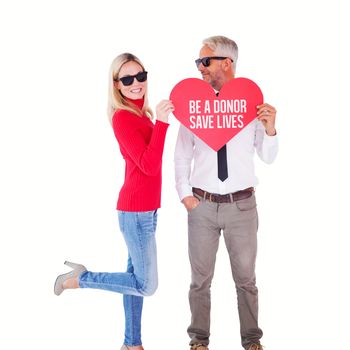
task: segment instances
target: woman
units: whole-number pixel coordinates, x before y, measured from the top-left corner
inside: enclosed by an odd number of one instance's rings
[[[161,172],[163,149],[168,125],[168,116],[174,109],[172,102],[164,99],[157,105],[156,110],[157,117],[154,124],[151,120],[153,114],[148,105],[147,96],[147,73],[143,65],[138,58],[128,52],[115,57],[110,70],[109,97],[108,114],[123,157],[126,163],[126,167],[124,183],[120,191],[117,205],[119,224],[128,249],[127,273],[98,273],[88,271],[83,265],[66,262],[65,264],[73,268],[71,272],[58,276],[55,285],[55,294],[60,295],[65,289],[80,288],[93,288],[107,290],[123,294],[125,315],[125,338],[121,350],[143,350],[141,338],[141,315],[144,296],[152,295],[157,288],[158,281],[157,274],[157,258],[155,234],[157,219],[157,210],[160,206],[161,196]]]

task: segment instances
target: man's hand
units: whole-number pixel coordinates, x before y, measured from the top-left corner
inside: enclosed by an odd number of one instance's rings
[[[262,122],[262,123],[265,128],[267,135],[272,136],[276,135],[275,123],[276,115],[276,109],[272,106],[266,103],[263,104],[258,106],[257,107],[258,111],[257,112],[257,119]]]
[[[195,197],[193,196],[188,196],[184,198],[183,198],[182,202],[187,210],[190,211],[197,207],[200,201]]]

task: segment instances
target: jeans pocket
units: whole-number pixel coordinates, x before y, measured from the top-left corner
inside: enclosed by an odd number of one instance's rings
[[[191,213],[197,210],[201,206],[202,202],[203,201],[199,201],[195,207],[189,210],[188,209],[188,213]]]
[[[137,212],[137,223],[139,230],[139,234],[146,235],[150,235],[155,233],[157,221],[157,215],[158,215],[156,211],[150,211],[146,212]]]
[[[251,197],[241,200],[235,202],[237,207],[240,211],[249,211],[254,209],[257,207],[256,200],[255,196],[253,194]]]

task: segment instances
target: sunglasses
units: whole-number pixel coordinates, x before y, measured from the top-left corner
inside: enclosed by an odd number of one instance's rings
[[[144,72],[140,72],[135,75],[132,75],[119,78],[115,78],[114,81],[121,81],[124,86],[129,86],[133,84],[134,80],[135,77],[138,82],[145,82],[147,79],[147,71],[142,71]]]
[[[227,57],[218,56],[215,56],[211,57],[205,57],[197,59],[195,61],[197,68],[202,63],[203,66],[205,67],[209,67],[210,65],[210,60],[223,60],[229,58],[233,63],[233,60],[231,58]]]

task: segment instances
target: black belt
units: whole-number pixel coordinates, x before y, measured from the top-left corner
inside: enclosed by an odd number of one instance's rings
[[[194,193],[207,200],[217,203],[231,203],[239,200],[246,199],[252,196],[254,189],[253,187],[249,187],[249,188],[239,191],[232,193],[222,195],[218,194],[210,193],[198,188],[192,188],[193,193]]]

